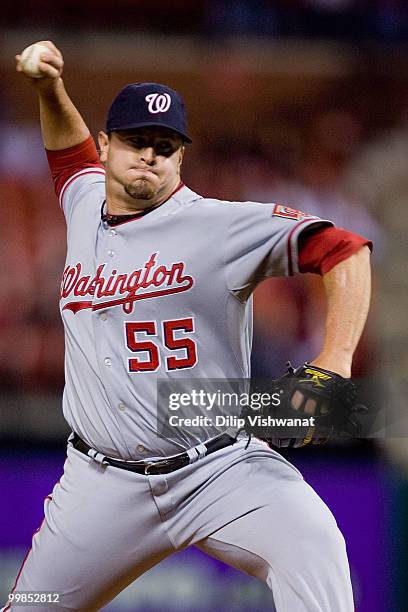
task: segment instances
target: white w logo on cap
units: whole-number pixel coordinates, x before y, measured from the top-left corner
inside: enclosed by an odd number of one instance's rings
[[[155,93],[151,93],[146,96],[145,99],[148,103],[148,111],[153,114],[162,112],[166,112],[170,108],[171,102],[171,96],[167,93],[161,93],[163,94]]]

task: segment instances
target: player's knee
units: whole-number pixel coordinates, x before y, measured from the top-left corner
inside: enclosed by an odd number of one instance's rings
[[[307,558],[313,561],[321,569],[318,571],[324,571],[324,567],[330,572],[335,564],[343,564],[346,559],[346,548],[344,538],[333,517],[328,511],[326,517],[311,521],[304,526],[303,534],[299,541],[299,552],[300,558]]]

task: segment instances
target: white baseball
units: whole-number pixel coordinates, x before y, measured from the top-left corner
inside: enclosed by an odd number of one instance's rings
[[[40,43],[34,43],[23,50],[21,54],[20,60],[20,64],[23,71],[27,76],[34,78],[42,78],[45,74],[39,69],[40,55],[43,53],[49,51],[48,47]]]

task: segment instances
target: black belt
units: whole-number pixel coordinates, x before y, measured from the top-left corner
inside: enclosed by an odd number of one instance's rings
[[[181,468],[223,448],[231,445],[237,441],[235,437],[233,437],[228,434],[222,434],[185,452],[161,459],[133,461],[124,461],[105,456],[101,453],[91,447],[74,432],[70,440],[74,448],[82,453],[103,464],[146,475],[163,474],[169,473]]]

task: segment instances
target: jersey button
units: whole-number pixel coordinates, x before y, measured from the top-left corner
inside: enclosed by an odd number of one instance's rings
[[[108,317],[107,313],[103,313],[100,315],[100,319],[103,321],[106,321]]]
[[[114,229],[110,229],[109,232],[109,236],[116,236],[117,234],[117,233]]]
[[[136,447],[137,454],[138,453],[143,453],[145,451],[145,447],[141,444]]]
[[[107,357],[104,360],[104,362],[105,366],[110,367],[112,364],[111,359]]]
[[[113,250],[108,250],[108,255],[111,257],[115,256],[113,255],[115,254]]]
[[[124,411],[125,411],[127,407],[126,406],[123,402],[120,402],[118,405],[118,409],[123,412]]]

